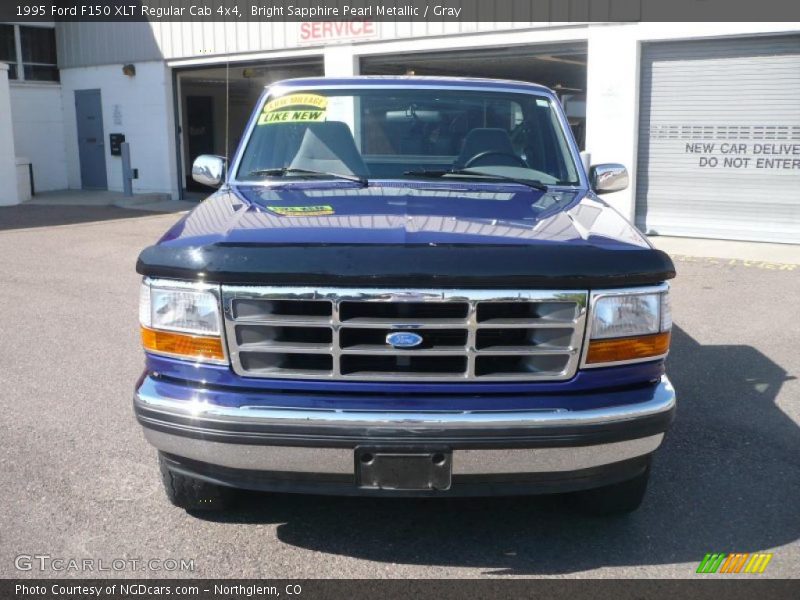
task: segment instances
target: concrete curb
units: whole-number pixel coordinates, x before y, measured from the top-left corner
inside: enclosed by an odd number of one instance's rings
[[[170,195],[165,193],[149,193],[137,194],[131,197],[125,196],[120,192],[103,190],[63,190],[38,194],[23,204],[37,206],[69,206],[100,207],[106,206],[132,210],[167,213],[189,211],[196,207],[200,203],[193,201],[172,200]]]
[[[751,261],[768,264],[779,264],[800,265],[800,244],[782,244],[724,240],[717,240],[660,236],[653,236],[649,238],[655,247],[666,252],[671,255],[745,261]]]

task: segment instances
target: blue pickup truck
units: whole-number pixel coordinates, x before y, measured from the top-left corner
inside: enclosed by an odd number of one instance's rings
[[[549,89],[528,83],[478,79],[406,77],[299,78],[273,84],[264,91],[231,164],[219,156],[199,156],[192,169],[194,180],[219,189],[140,254],[136,268],[141,275],[140,319],[146,366],[134,393],[134,411],[148,441],[156,447],[168,500],[188,510],[223,509],[238,489],[347,495],[426,496],[561,493],[574,507],[592,514],[624,513],[638,508],[646,490],[652,456],[674,417],[675,393],[664,372],[671,327],[668,280],[676,275],[670,258],[650,245],[638,230],[598,196],[627,187],[628,173],[616,163],[585,167],[557,98]]]

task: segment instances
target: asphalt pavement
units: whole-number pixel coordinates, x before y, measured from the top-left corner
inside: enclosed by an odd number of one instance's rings
[[[131,394],[143,363],[137,328],[138,276],[133,269],[138,252],[159,237],[178,215],[151,215],[109,207],[26,207],[0,209],[0,489],[4,490],[0,518],[0,577],[85,576],[313,577],[389,578],[545,576],[562,577],[695,577],[696,566],[707,552],[774,552],[764,577],[796,577],[800,570],[800,381],[800,309],[800,266],[680,255],[673,287],[674,340],[667,367],[680,399],[677,419],[654,463],[650,489],[641,510],[624,518],[587,518],[568,511],[560,497],[426,500],[338,498],[247,493],[238,509],[221,515],[197,517],[169,505],[162,491],[154,451],[145,441],[131,411]],[[92,561],[94,571],[54,570],[52,559]],[[122,571],[96,571],[120,562],[127,561]],[[185,571],[165,571],[180,559],[185,560]],[[132,567],[131,560],[161,561]],[[24,559],[37,554],[51,559]]]

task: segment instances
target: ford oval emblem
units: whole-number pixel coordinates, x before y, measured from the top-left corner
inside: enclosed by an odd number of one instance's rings
[[[420,345],[423,341],[422,336],[411,332],[394,332],[386,335],[386,343],[395,348],[401,349],[406,348],[413,348]]]

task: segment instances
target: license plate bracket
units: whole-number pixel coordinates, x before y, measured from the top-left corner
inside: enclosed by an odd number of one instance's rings
[[[404,491],[419,491],[446,490],[450,488],[452,475],[452,453],[449,449],[417,451],[393,450],[360,447],[355,449],[355,470],[358,487],[369,489],[380,489]]]

